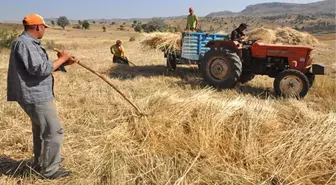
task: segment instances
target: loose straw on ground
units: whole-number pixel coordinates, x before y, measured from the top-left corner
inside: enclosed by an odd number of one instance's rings
[[[110,82],[109,81],[107,78],[99,74],[95,71],[89,67],[79,62],[75,57],[71,56],[71,59],[75,61],[75,63],[79,64],[79,65],[88,70],[99,77],[103,80],[108,84],[115,90],[128,102],[136,109],[140,116],[144,116],[145,114],[130,100],[115,86]],[[58,52],[58,53],[62,51],[58,50],[60,49],[54,48],[54,51]]]

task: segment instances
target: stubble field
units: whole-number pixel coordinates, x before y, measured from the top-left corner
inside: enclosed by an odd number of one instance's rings
[[[336,183],[335,170],[336,141],[335,72],[335,35],[321,36],[317,37],[323,44],[317,48],[315,62],[326,64],[329,73],[325,76],[317,76],[314,86],[303,100],[288,99],[284,100],[275,98],[273,92],[273,79],[261,75],[244,85],[237,85],[236,89],[219,91],[206,86],[195,67],[178,66],[177,73],[167,73],[162,52],[144,47],[140,42],[144,36],[138,33],[117,31],[103,32],[97,29],[87,30],[62,30],[51,28],[45,33],[44,43],[53,41],[61,47],[67,49],[83,63],[109,78],[110,82],[114,84],[142,110],[146,113],[147,117],[139,117],[134,109],[116,92],[100,79],[76,64],[67,67],[68,73],[55,72],[55,103],[65,131],[65,137],[62,144],[62,156],[66,159],[62,165],[74,172],[71,177],[54,181],[42,180],[34,176],[24,178],[11,176],[15,171],[12,166],[20,164],[20,160],[29,160],[32,156],[32,137],[30,120],[16,103],[6,102],[7,75],[9,50],[2,50],[0,54],[0,166],[0,184],[271,184],[332,184]],[[109,47],[118,39],[124,41],[127,57],[138,66],[113,65]],[[49,57],[55,59],[56,53],[49,49]],[[13,173],[4,174],[10,167]],[[135,41],[129,41],[130,37],[135,37]]]

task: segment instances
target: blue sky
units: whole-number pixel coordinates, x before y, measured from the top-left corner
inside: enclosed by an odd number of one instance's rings
[[[80,0],[31,0],[0,0],[0,21],[21,21],[26,14],[33,13],[40,14],[42,17],[47,18],[58,17],[64,15],[71,19],[98,19],[103,18],[107,19],[114,18],[143,18],[160,17],[184,15],[188,14],[188,7],[194,7],[196,15],[203,16],[211,12],[227,10],[237,12],[243,10],[248,5],[266,2],[280,2],[303,3],[315,2],[320,0],[233,0],[168,0],[164,1],[160,0]]]

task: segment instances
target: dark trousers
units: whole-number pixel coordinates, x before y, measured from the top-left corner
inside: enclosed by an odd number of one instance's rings
[[[61,143],[63,139],[64,135],[64,131],[57,113],[55,105],[53,101],[44,102],[33,104],[19,104],[22,108],[30,118],[32,123],[33,142],[34,154],[34,163],[35,167],[39,169],[39,173],[44,176],[50,176],[56,172],[59,168],[59,164],[61,163],[60,150],[61,152]]]
[[[123,57],[113,56],[113,63],[114,63],[128,64],[129,66],[129,62],[127,58],[125,57]]]

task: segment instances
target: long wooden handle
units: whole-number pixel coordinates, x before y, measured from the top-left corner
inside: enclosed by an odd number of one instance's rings
[[[136,65],[130,61],[127,61],[130,63],[134,66],[136,67]]]
[[[114,85],[110,82],[108,80],[106,77],[99,74],[95,71],[92,69],[79,61],[72,56],[71,58],[78,64],[89,71],[96,75],[106,82],[108,84],[115,90],[127,101],[135,108],[140,115],[144,115],[140,109],[131,101]],[[54,47],[54,51],[58,52],[62,52],[59,49],[55,48]]]

